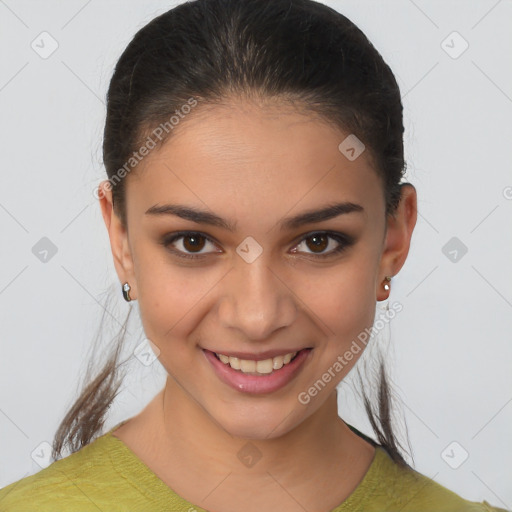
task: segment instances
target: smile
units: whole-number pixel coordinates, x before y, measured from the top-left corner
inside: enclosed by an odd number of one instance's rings
[[[206,349],[201,350],[209,362],[216,376],[225,384],[239,392],[254,394],[263,394],[275,392],[286,386],[300,374],[306,364],[311,360],[313,348],[306,348],[298,351],[260,360],[244,359],[210,351]]]
[[[289,364],[297,354],[298,352],[287,353],[287,354],[263,360],[247,360],[216,353],[215,354],[220,361],[235,370],[240,371],[246,374],[254,375],[263,374],[270,374],[275,370],[279,370],[285,365]]]

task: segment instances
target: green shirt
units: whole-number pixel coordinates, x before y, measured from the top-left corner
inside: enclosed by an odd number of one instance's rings
[[[122,422],[75,453],[56,461],[36,474],[21,479],[0,490],[0,512],[6,512],[140,512],[206,512],[203,508],[196,506],[179,496],[158,477],[120,440],[111,434]],[[413,469],[401,468],[392,460],[383,447],[377,445],[374,459],[365,475],[351,495],[332,512],[477,512],[508,512],[501,508],[493,508],[489,503],[468,501]]]

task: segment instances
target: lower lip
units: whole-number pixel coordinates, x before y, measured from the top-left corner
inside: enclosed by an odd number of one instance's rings
[[[299,373],[308,357],[313,349],[305,349],[299,352],[293,360],[278,370],[274,370],[269,374],[263,374],[260,376],[246,374],[238,370],[234,370],[229,364],[225,364],[217,358],[213,352],[203,349],[205,356],[212,365],[218,377],[225,383],[238,391],[254,394],[270,393],[279,390],[291,381]]]

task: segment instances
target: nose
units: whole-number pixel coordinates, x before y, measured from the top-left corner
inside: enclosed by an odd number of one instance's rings
[[[292,291],[286,286],[284,276],[279,274],[262,255],[252,263],[248,263],[240,258],[234,263],[234,267],[225,278],[225,291],[218,310],[221,324],[226,328],[239,330],[243,338],[254,341],[268,340],[276,330],[292,325],[297,314],[297,305]]]

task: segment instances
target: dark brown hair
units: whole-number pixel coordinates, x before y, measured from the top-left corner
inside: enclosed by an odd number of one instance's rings
[[[126,227],[125,178],[132,168],[137,172],[134,156],[144,144],[162,145],[172,134],[174,127],[171,119],[197,115],[202,107],[227,101],[231,95],[272,99],[297,105],[331,123],[347,134],[355,134],[365,145],[383,185],[387,215],[394,215],[400,199],[401,182],[406,166],[404,160],[402,106],[399,88],[392,71],[362,31],[346,17],[326,5],[309,0],[196,0],[183,3],[155,18],[136,33],[117,63],[107,92],[107,111],[103,145],[103,160],[112,189],[115,212]],[[82,392],[59,426],[53,445],[53,458],[58,459],[65,444],[73,452],[92,441],[101,431],[107,411],[119,390],[118,358],[124,332],[122,328],[115,351],[95,376],[88,376]],[[391,391],[383,360],[379,358],[377,403],[372,404],[367,395],[358,369],[365,409],[379,444],[383,446],[398,464],[407,465],[401,453],[392,425]],[[191,105],[194,100],[200,106],[191,111],[183,105]]]

